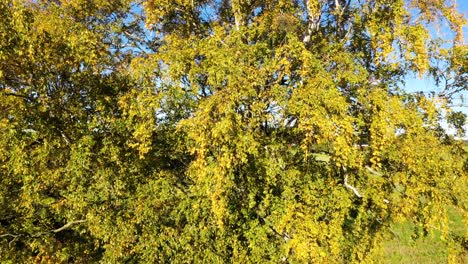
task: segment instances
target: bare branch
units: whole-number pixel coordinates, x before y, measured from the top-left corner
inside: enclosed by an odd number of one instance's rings
[[[273,225],[270,221],[263,217],[260,217],[269,227],[274,234],[282,238],[286,243],[291,239],[290,235],[286,232],[281,233],[276,230]]]
[[[64,134],[64,132],[60,130],[60,133],[63,138],[68,146],[69,144],[70,146],[70,141],[68,137]]]
[[[377,176],[382,176],[382,173],[380,172],[378,172],[374,170],[368,166],[364,167],[371,173]]]
[[[88,220],[83,219],[82,220],[78,220],[72,221],[57,229],[52,230],[49,232],[57,233],[66,229],[72,226],[73,225],[83,223],[87,221]]]
[[[303,39],[303,44],[308,44],[310,41],[313,34],[317,32],[320,26],[320,22],[322,14],[322,10],[321,12],[322,6],[319,4],[321,3],[311,2],[311,0],[305,0],[305,5],[307,13],[307,32]],[[315,8],[319,10],[318,15],[315,11],[314,13]],[[319,6],[314,8],[313,4],[317,4]]]
[[[19,237],[24,236],[21,234],[13,234],[8,233],[0,235],[0,239],[1,237],[5,237],[9,236],[13,238],[12,240],[8,242],[8,246],[11,247],[14,241],[15,243],[16,239],[17,241]]]
[[[53,233],[57,233],[62,231],[76,224],[83,223],[87,221],[83,219],[81,220],[76,220],[69,222],[61,227],[53,230],[42,232],[32,235],[32,237],[38,237],[47,234]]]
[[[357,197],[362,198],[362,196],[357,189],[349,184],[348,185],[347,178],[348,176],[346,175],[344,179],[344,183],[345,187],[346,187],[352,190]]]
[[[30,100],[32,99],[28,96],[16,93],[10,92],[2,92],[1,95],[10,96],[18,97],[21,98],[29,100]]]
[[[345,174],[344,181],[344,185],[351,190],[352,190],[357,197],[361,198],[363,197],[357,189],[358,188],[356,188],[348,183],[348,176],[349,175]],[[371,173],[377,176],[381,176],[384,175],[380,172],[374,170],[368,166],[364,167]],[[389,200],[384,198],[383,201],[384,203],[389,204],[390,204],[390,202]],[[346,174],[346,168],[342,167],[345,172]]]
[[[13,234],[8,233],[0,235],[0,238],[9,236],[15,238],[19,236],[21,236],[21,234]]]
[[[15,234],[7,233],[0,235],[0,238],[5,237],[12,237],[13,239],[9,242],[9,246],[20,237],[22,236],[29,237],[34,237],[34,238],[53,233],[58,233],[64,230],[69,228],[74,225],[86,222],[88,220],[82,219],[80,220],[75,220],[67,223],[61,227],[56,229],[51,230],[34,234]]]

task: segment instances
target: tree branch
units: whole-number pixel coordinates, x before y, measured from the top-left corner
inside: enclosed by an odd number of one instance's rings
[[[88,220],[82,219],[80,220],[75,220],[67,223],[61,227],[51,230],[34,234],[15,234],[7,233],[0,235],[0,238],[7,237],[12,237],[13,239],[9,242],[9,246],[20,237],[22,236],[33,237],[35,238],[44,235],[52,233],[58,233],[64,230],[69,228],[74,225],[86,222]]]
[[[0,234],[0,238],[9,236],[15,238],[19,236],[23,236],[20,234],[14,234],[6,233],[1,235]]]
[[[288,233],[285,232],[281,233],[276,230],[271,222],[265,218],[259,216],[262,221],[269,226],[270,230],[276,235],[280,237],[286,242],[288,242],[291,238]]]
[[[307,32],[303,39],[303,43],[308,45],[310,41],[313,34],[318,31],[322,14],[322,10],[321,12],[322,7],[319,3],[311,2],[313,0],[305,0],[304,4],[306,8],[307,18]],[[315,14],[313,10],[317,11],[318,9],[318,14]],[[317,4],[318,6],[314,8],[313,4]]]
[[[366,169],[371,173],[377,176],[382,176],[382,173],[380,172],[378,172],[374,170],[368,166],[365,166]]]
[[[72,221],[57,229],[52,230],[49,232],[57,233],[66,229],[72,226],[73,225],[83,223],[87,221],[88,220],[83,219],[82,220],[78,220]]]
[[[357,197],[362,198],[362,196],[357,189],[349,184],[348,185],[347,178],[349,176],[345,175],[344,182],[345,187],[346,187],[352,190]]]
[[[363,197],[357,189],[348,183],[347,178],[348,180],[348,176],[349,175],[345,174],[344,181],[344,185],[351,190],[352,190],[357,197],[361,198]],[[377,176],[382,176],[383,174],[374,170],[367,166],[365,168],[371,173]],[[384,198],[383,201],[384,203],[389,204],[390,202],[389,200]],[[346,168],[342,167],[345,172],[346,174]]]
[[[57,233],[62,231],[72,226],[73,225],[86,222],[87,221],[83,219],[81,220],[76,220],[69,222],[66,224],[59,228],[48,231],[42,232],[37,233],[33,235],[30,236],[32,237],[38,237],[47,234],[53,233]]]
[[[16,93],[10,92],[2,92],[1,95],[10,96],[18,97],[21,98],[29,100],[30,100],[32,99],[28,96]]]
[[[12,240],[8,242],[8,245],[10,248],[14,241],[16,241],[20,236],[21,238],[22,234],[18,234],[16,235],[8,233],[2,235],[0,235],[0,239],[1,237],[5,237],[9,236],[14,238]]]

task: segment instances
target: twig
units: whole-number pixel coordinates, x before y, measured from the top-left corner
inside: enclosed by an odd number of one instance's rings
[[[81,219],[83,220],[78,220],[72,221],[57,229],[52,230],[49,232],[57,233],[66,229],[72,226],[73,225],[83,223],[87,221],[88,220]]]
[[[348,175],[345,175],[344,182],[345,187],[346,187],[352,190],[357,197],[361,198],[363,197],[356,188],[349,184],[347,180],[348,179]],[[365,168],[370,172],[375,175],[380,176],[382,176],[382,173],[374,170],[367,166]],[[390,202],[389,200],[384,198],[383,201],[384,203],[389,204],[390,204]],[[343,169],[345,172],[346,174],[346,168],[343,167]]]
[[[273,225],[272,225],[270,221],[263,217],[260,217],[269,227],[273,233],[274,233],[278,236],[282,238],[287,243],[291,238],[287,232],[283,232],[282,234],[275,229]]]
[[[17,235],[13,234],[8,233],[0,235],[0,237],[5,237],[9,236],[14,238],[12,240],[8,242],[8,247],[9,245],[10,249],[13,243],[14,242],[20,237],[24,235],[20,234],[15,234]]]
[[[349,184],[348,183],[348,178],[347,171],[345,167],[342,167],[343,171],[345,172],[344,183],[345,187],[346,187],[350,189],[354,192],[357,197],[362,198],[362,196],[357,189]]]
[[[347,178],[348,176],[346,175],[344,179],[344,183],[345,187],[346,187],[352,190],[357,197],[362,198],[362,196],[357,189],[349,184],[348,185]]]
[[[13,234],[8,233],[0,235],[0,239],[2,237],[12,236],[11,237],[15,238],[19,236],[21,236],[21,234]]]
[[[364,167],[371,173],[377,176],[382,176],[382,173],[380,172],[378,172],[374,170],[368,166]]]
[[[86,220],[75,220],[70,222],[69,222],[61,227],[53,230],[42,232],[37,233],[33,235],[30,236],[33,237],[38,237],[47,234],[53,233],[57,233],[62,231],[72,226],[73,225],[81,223],[86,222]]]
[[[61,227],[59,228],[43,232],[41,232],[34,234],[15,234],[7,233],[0,235],[0,238],[4,237],[8,237],[8,236],[13,238],[9,243],[10,246],[11,244],[11,243],[18,239],[18,237],[24,236],[31,237],[37,237],[48,234],[53,233],[58,233],[74,225],[86,222],[87,220],[82,219],[80,220],[76,220],[69,222]]]

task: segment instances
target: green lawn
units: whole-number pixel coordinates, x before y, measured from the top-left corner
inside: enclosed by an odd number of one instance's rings
[[[422,237],[415,239],[411,239],[414,234],[415,226],[409,221],[405,222],[407,223],[395,224],[391,227],[394,234],[392,239],[385,243],[383,255],[379,263],[406,263],[410,264],[417,263],[429,264],[433,263],[436,264],[447,263],[448,250],[446,245],[439,235],[441,234],[435,234],[428,237]],[[450,233],[454,236],[467,240],[467,229],[463,222],[462,215],[454,209],[450,209]],[[457,260],[458,263],[468,263],[468,252],[466,248],[460,254]]]

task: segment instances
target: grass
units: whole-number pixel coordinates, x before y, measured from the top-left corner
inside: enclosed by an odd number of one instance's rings
[[[384,247],[383,263],[432,263],[437,264],[447,262],[448,251],[445,245],[441,239],[435,235],[430,237],[424,237],[414,240],[412,238],[414,229],[414,225],[408,221],[408,222],[393,226],[393,231],[395,234],[395,238],[387,242]]]
[[[421,263],[426,264],[436,264],[447,263],[448,257],[448,250],[447,246],[438,233],[425,237],[421,237],[414,239],[414,232],[417,228],[411,221],[407,221],[399,224],[395,224],[391,227],[394,234],[394,238],[386,242],[384,246],[384,250],[382,258],[378,263],[385,263],[394,264],[398,263],[405,264]],[[463,216],[455,209],[451,208],[449,211],[449,218],[450,222],[449,229],[452,236],[464,237],[466,242],[467,229],[463,222]],[[466,248],[459,254],[457,261],[459,263],[468,263],[468,252]]]

